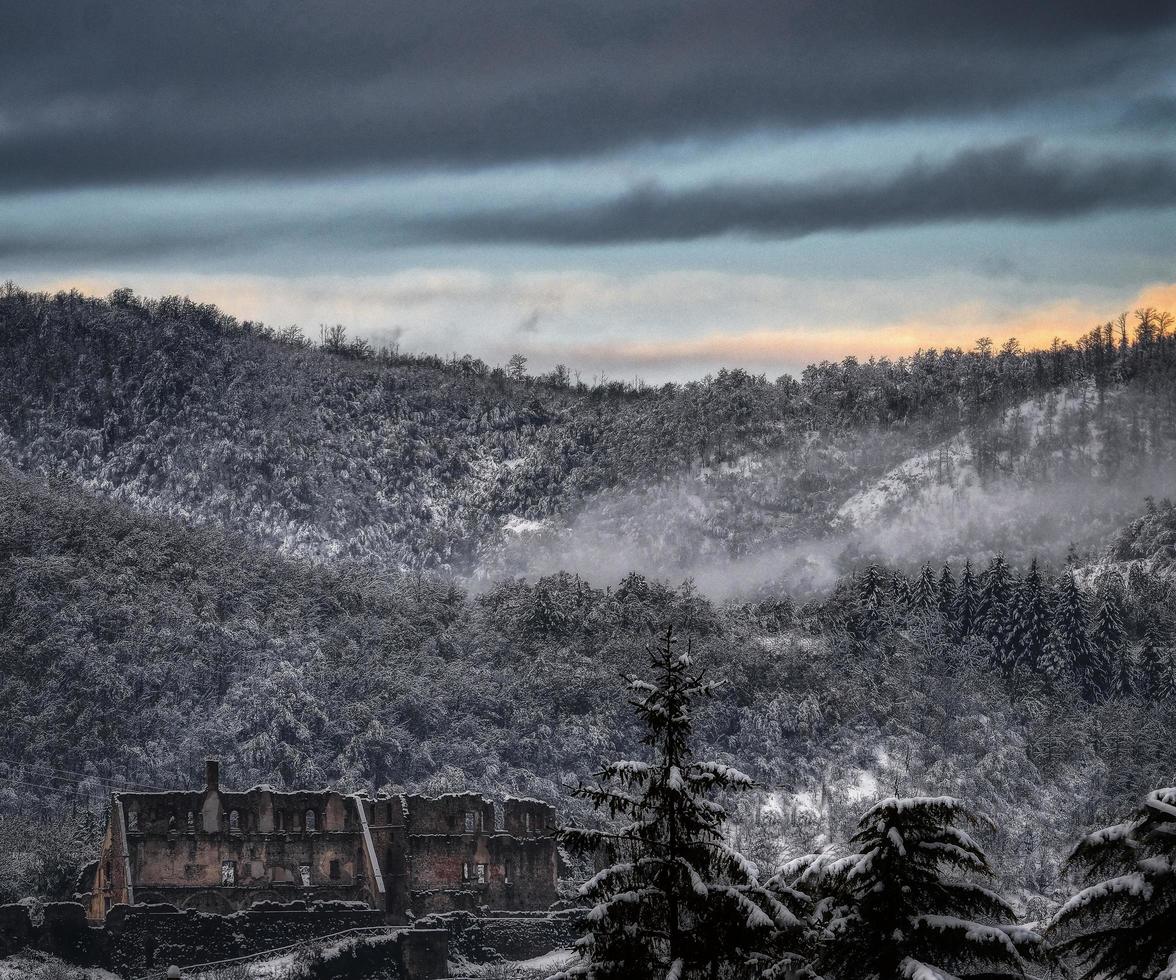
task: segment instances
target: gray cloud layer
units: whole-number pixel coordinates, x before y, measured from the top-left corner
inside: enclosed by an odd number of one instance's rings
[[[129,226],[0,228],[0,259],[43,257],[91,261],[213,251],[222,254],[249,252],[299,241],[313,243],[316,250],[377,250],[441,244],[523,244],[581,246],[692,240],[728,234],[784,240],[827,231],[854,231],[972,220],[1056,220],[1116,209],[1176,207],[1176,160],[1164,154],[1093,158],[1043,151],[1031,143],[1019,142],[967,150],[940,163],[917,162],[889,176],[839,174],[807,182],[714,185],[675,191],[649,186],[593,206],[540,207],[407,217],[366,207],[290,216],[275,212],[259,218],[219,212],[197,218],[151,222],[149,231]]]
[[[1066,3],[987,2],[759,0],[562,0],[430,0],[426,3],[357,0],[65,0],[53,3],[0,0],[0,191],[220,175],[269,175],[431,164],[460,166],[590,154],[644,141],[739,132],[763,126],[813,126],[837,122],[973,114],[1114,85],[1162,61],[1176,16],[1175,0],[1076,0]]]
[[[939,165],[916,163],[893,176],[881,179],[840,177],[809,183],[776,183],[753,185],[717,185],[685,191],[667,191],[652,186],[600,205],[557,210],[497,211],[429,223],[433,234],[453,241],[522,242],[563,245],[591,245],[652,241],[682,241],[730,233],[787,239],[824,231],[860,230],[948,221],[998,219],[1049,220],[1072,217],[1104,209],[1176,206],[1176,161],[1166,155],[1081,160],[1068,154],[1043,154],[1030,143],[1020,142],[995,147],[968,150]]]

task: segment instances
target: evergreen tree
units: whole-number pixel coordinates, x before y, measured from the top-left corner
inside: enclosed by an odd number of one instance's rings
[[[999,554],[991,559],[989,566],[982,577],[978,615],[983,633],[991,643],[995,667],[1007,673],[1011,672],[1016,656],[1014,625],[1014,615],[1015,581],[1003,555]]]
[[[1093,650],[1089,635],[1088,612],[1086,601],[1071,571],[1067,570],[1059,579],[1053,610],[1053,627],[1051,638],[1054,642],[1048,658],[1052,669],[1062,671],[1054,676],[1072,675],[1089,699],[1093,699],[1096,692],[1086,687],[1085,680],[1090,675]]]
[[[923,615],[928,615],[938,607],[938,592],[934,573],[929,564],[924,564],[912,591],[910,599],[910,611]]]
[[[891,575],[890,599],[897,610],[909,610],[911,600],[911,586],[909,581],[901,572],[896,570]]]
[[[822,859],[820,855],[810,854],[787,863],[764,885],[778,901],[785,906],[801,924],[800,928],[777,932],[758,959],[767,966],[758,976],[763,980],[822,980],[813,969],[821,938],[820,930],[816,921],[816,905],[811,892],[819,883]]]
[[[881,628],[883,611],[887,604],[887,596],[885,579],[877,564],[872,562],[858,584],[858,607],[851,628],[855,636],[862,640],[869,640],[876,637]]]
[[[1041,941],[1033,932],[1012,924],[1014,912],[1005,900],[978,881],[993,875],[984,851],[959,823],[976,824],[985,822],[958,800],[949,797],[882,800],[866,811],[852,840],[860,852],[826,865],[823,877],[830,911],[820,973],[834,980],[894,980],[898,978],[991,977],[1025,977],[1024,952]]]
[[[1095,664],[1094,676],[1101,679],[1101,687],[1095,687],[1092,700],[1101,695],[1121,699],[1133,697],[1137,694],[1138,672],[1136,668],[1133,651],[1125,648],[1111,660],[1103,664]]]
[[[1153,791],[1128,821],[1094,832],[1083,839],[1068,859],[1069,868],[1083,874],[1090,884],[1069,899],[1048,923],[1048,933],[1058,951],[1076,958],[1082,980],[1106,977],[1138,979],[1172,977],[1176,961],[1176,873],[1176,787]]]
[[[945,623],[951,623],[954,615],[956,600],[956,582],[949,563],[945,563],[939,577],[938,584],[938,606]]]
[[[1041,668],[1050,629],[1049,598],[1039,571],[1037,562],[1034,558],[1025,577],[1016,587],[1012,627],[1011,650],[1013,664],[1022,665],[1030,670],[1037,670]]]
[[[1049,631],[1040,666],[1041,671],[1052,681],[1058,682],[1073,675],[1074,671],[1073,660],[1062,634],[1055,625]]]
[[[876,563],[871,563],[860,581],[858,596],[860,606],[864,608],[880,609],[886,602],[886,585],[881,571]]]
[[[1091,629],[1092,660],[1084,676],[1080,678],[1083,688],[1097,694],[1116,693],[1123,694],[1122,681],[1130,676],[1131,667],[1123,649],[1124,632],[1121,601],[1118,589],[1108,585],[1100,590],[1099,603]]]
[[[954,616],[957,635],[962,638],[970,636],[976,630],[980,617],[980,598],[976,581],[969,559],[965,565],[956,594],[954,609]]]
[[[988,567],[981,577],[981,584],[977,616],[978,621],[984,624],[985,629],[991,639],[994,628],[994,621],[999,621],[1004,614],[1011,593],[1012,576],[1003,554],[998,554],[991,559]]]
[[[722,764],[693,759],[691,711],[699,698],[709,696],[718,685],[693,668],[689,652],[677,654],[671,628],[658,646],[649,649],[653,681],[630,678],[631,702],[646,731],[642,739],[652,761],[620,761],[607,764],[596,775],[596,783],[579,787],[574,793],[623,823],[614,830],[568,828],[560,834],[563,844],[580,853],[610,852],[617,861],[581,886],[581,896],[596,902],[588,917],[591,931],[576,943],[579,960],[562,976],[602,978],[663,977],[686,978],[741,974],[781,932],[801,934],[798,918],[757,880],[755,869],[724,841],[725,809],[708,796],[717,791],[738,792],[754,785],[745,774]]]
[[[1162,658],[1163,668],[1157,691],[1156,700],[1171,704],[1176,703],[1176,645],[1169,643],[1166,647]]]
[[[1132,663],[1136,694],[1154,701],[1162,698],[1166,695],[1169,652],[1163,639],[1161,626],[1157,620],[1153,618],[1148,623],[1143,635],[1134,648],[1132,655]]]

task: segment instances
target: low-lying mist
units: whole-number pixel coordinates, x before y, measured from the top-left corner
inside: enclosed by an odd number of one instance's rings
[[[1073,548],[1086,560],[1101,552],[1117,529],[1143,509],[1145,496],[1169,496],[1176,481],[1176,464],[1165,458],[1109,478],[1093,469],[1086,475],[1034,480],[1014,476],[983,483],[932,484],[903,490],[856,521],[837,517],[835,512],[804,514],[778,512],[770,499],[753,504],[730,493],[731,485],[693,477],[641,491],[602,495],[564,526],[551,522],[516,522],[477,572],[480,578],[520,575],[533,578],[561,571],[573,572],[600,587],[616,583],[632,570],[673,583],[692,578],[697,587],[715,600],[753,598],[783,591],[802,599],[826,592],[840,576],[869,561],[910,569],[950,561],[958,570],[966,559],[982,563],[998,551],[1019,565],[1035,557],[1050,566],[1060,566]],[[760,544],[748,547],[737,530],[747,521],[758,527]]]

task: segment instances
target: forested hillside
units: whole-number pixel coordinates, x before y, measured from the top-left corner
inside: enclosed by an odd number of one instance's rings
[[[484,577],[572,568],[592,577],[607,559],[600,585],[634,567],[655,576],[707,578],[718,593],[725,582],[770,583],[785,565],[816,565],[779,583],[794,589],[825,587],[859,555],[960,558],[1004,547],[1063,554],[1070,541],[1096,542],[1169,481],[1176,428],[1176,344],[1165,315],[1143,310],[1136,323],[1095,329],[1079,343],[1031,353],[982,341],[972,350],[921,351],[905,359],[815,364],[797,381],[725,371],[695,383],[659,387],[573,383],[565,369],[534,379],[516,362],[503,371],[469,358],[446,361],[375,350],[335,329],[313,346],[295,330],[276,331],[176,297],[147,302],[123,291],[106,300],[26,293],[10,286],[0,296],[0,454],[24,472],[70,477],[89,489],[148,511],[219,525],[296,556],[360,558],[380,569],[434,569]],[[893,554],[911,524],[946,528],[934,554]],[[1043,513],[1016,496],[1045,482],[1074,498],[1068,507]]]

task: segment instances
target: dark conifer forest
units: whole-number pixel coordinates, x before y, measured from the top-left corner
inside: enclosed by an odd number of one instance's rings
[[[897,964],[916,953],[879,950],[845,865],[795,863],[826,848],[879,852],[890,831],[937,842],[979,827],[955,860],[1005,897],[954,896],[957,908],[1001,925],[994,963],[1031,955],[1015,923],[1057,919],[1056,933],[1098,967],[1127,954],[1081,940],[1089,902],[1065,905],[1080,881],[1099,882],[1096,841],[1070,855],[1083,836],[1145,807],[1131,832],[1150,833],[1148,795],[1176,778],[1176,334],[1167,313],[1142,309],[1042,351],[982,338],[972,349],[921,350],[901,359],[812,364],[798,379],[725,371],[688,384],[580,383],[563,368],[534,377],[519,357],[505,368],[375,348],[337,328],[313,340],[182,299],[30,293],[8,283],[0,300],[0,828],[31,843],[0,870],[0,900],[65,897],[93,845],[99,807],[112,788],[187,785],[213,752],[236,783],[441,791],[469,787],[543,798],[583,828],[608,825],[579,787],[607,761],[641,754],[642,720],[616,691],[670,625],[699,668],[722,681],[693,710],[693,745],[732,779],[713,786],[727,807],[726,840],[758,868],[757,908],[801,910],[816,875],[829,929]],[[933,910],[911,907],[928,958],[945,943]],[[811,939],[799,934],[772,955],[793,965]],[[894,874],[939,874],[895,859]],[[1170,844],[1158,831],[1146,840],[1161,856]],[[923,799],[910,814],[887,798]]]

